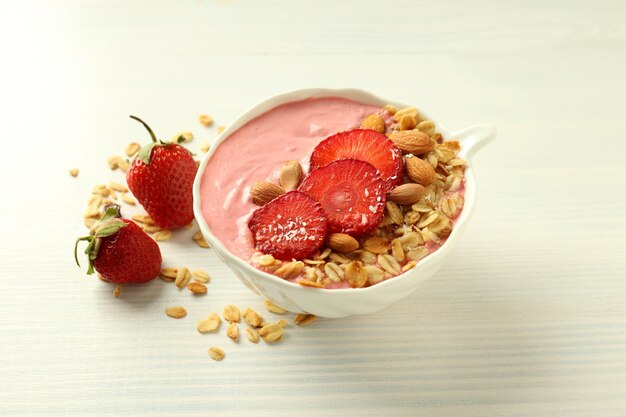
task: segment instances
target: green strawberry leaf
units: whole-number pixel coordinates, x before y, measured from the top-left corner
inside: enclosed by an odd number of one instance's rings
[[[74,253],[74,257],[77,264],[80,268],[77,251],[79,242],[84,241],[89,242],[84,251],[88,258],[89,262],[87,273],[89,276],[95,272],[93,262],[97,258],[99,249],[101,244],[101,238],[115,234],[123,227],[127,226],[127,223],[119,219],[120,215],[120,206],[116,204],[111,204],[106,206],[103,215],[91,230],[89,236],[78,238],[75,244]]]
[[[101,222],[94,229],[95,233],[95,237],[98,238],[110,236],[118,232],[122,228],[127,226],[127,224],[121,220],[116,219],[112,219],[105,222]]]
[[[158,145],[158,143],[152,142],[151,143],[144,145],[139,151],[137,156],[144,164],[149,165],[153,148]]]

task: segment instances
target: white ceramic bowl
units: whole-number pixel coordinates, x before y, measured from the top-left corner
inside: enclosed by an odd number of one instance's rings
[[[204,219],[201,209],[200,185],[206,165],[211,163],[211,159],[218,146],[247,122],[279,105],[312,97],[341,97],[369,104],[379,105],[392,104],[400,108],[407,105],[383,99],[361,90],[351,89],[303,89],[289,92],[272,97],[256,105],[242,115],[221,134],[201,163],[193,187],[194,213],[203,234],[217,254],[249,289],[292,312],[304,312],[323,317],[333,318],[372,313],[382,309],[414,292],[422,282],[434,275],[440,268],[444,260],[450,253],[474,210],[476,198],[476,184],[471,161],[476,152],[495,138],[496,132],[495,128],[488,126],[476,126],[450,133],[441,124],[436,123],[438,130],[444,138],[458,140],[461,144],[460,156],[467,160],[464,207],[448,239],[440,249],[420,261],[416,267],[400,275],[370,287],[357,289],[321,289],[306,287],[286,281],[273,275],[258,270],[229,251],[213,234]],[[437,121],[428,116],[420,106],[420,113],[430,120]]]

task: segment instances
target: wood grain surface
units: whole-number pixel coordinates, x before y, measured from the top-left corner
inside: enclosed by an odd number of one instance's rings
[[[392,1],[382,2],[198,0],[174,1],[128,1],[3,2],[0,6],[2,141],[0,168],[3,182],[0,251],[0,415],[5,416],[576,416],[626,416],[626,105],[626,4],[620,1]],[[165,265],[207,269],[213,278],[207,296],[195,297],[159,280],[141,287],[125,288],[121,298],[112,297],[112,287],[82,273],[71,259],[74,239],[85,232],[81,217],[93,184],[123,180],[123,174],[109,171],[105,158],[122,152],[127,142],[148,140],[144,130],[127,115],[140,115],[165,139],[182,130],[194,131],[193,149],[216,136],[215,128],[202,128],[196,117],[203,112],[224,126],[257,101],[289,89],[315,86],[363,88],[381,96],[421,107],[452,131],[482,122],[497,126],[499,138],[475,159],[479,190],[477,213],[443,269],[413,295],[375,315],[318,321],[303,329],[291,324],[283,341],[273,345],[229,341],[224,324],[218,334],[199,335],[194,323],[229,303],[264,311],[262,300],[247,290],[210,251],[198,248],[191,240],[192,230],[177,232],[173,241],[161,244]],[[190,315],[178,321],[164,316],[165,307],[185,305]],[[227,353],[222,362],[211,361],[206,349],[218,345]],[[81,168],[77,179],[67,173],[72,167]]]

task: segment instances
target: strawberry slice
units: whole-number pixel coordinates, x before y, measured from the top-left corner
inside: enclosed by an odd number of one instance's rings
[[[328,232],[346,233],[355,236],[359,236],[376,228],[382,220],[385,203],[386,190],[384,181],[375,167],[369,163],[353,159],[342,159],[334,162],[312,171],[300,186],[299,190],[311,196],[321,203],[328,221]]]
[[[256,250],[282,260],[303,259],[312,255],[323,245],[327,227],[327,220],[321,205],[311,197],[299,191],[292,191],[276,198],[254,212],[248,224],[248,228],[252,231]]]
[[[338,159],[354,159],[367,162],[374,166],[380,173],[386,184],[386,191],[390,191],[394,187],[403,183],[403,173],[402,152],[383,134],[373,130],[361,129],[355,129],[330,136],[318,144],[313,151],[310,160],[310,169],[314,170]]]

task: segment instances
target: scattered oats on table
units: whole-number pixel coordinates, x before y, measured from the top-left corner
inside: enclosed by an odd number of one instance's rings
[[[221,361],[225,356],[225,352],[220,348],[216,347],[213,347],[209,348],[208,352],[212,359],[216,361]]]
[[[216,313],[212,313],[211,315],[201,320],[197,324],[197,328],[198,332],[203,334],[213,332],[218,330],[221,324],[221,319]]]
[[[195,281],[190,283],[187,286],[188,290],[195,295],[199,295],[206,294],[207,292],[207,288],[204,284],[200,282]]]
[[[187,314],[187,312],[185,308],[181,306],[173,306],[175,307],[170,307],[165,310],[166,314],[170,317],[178,319],[181,318],[185,317]]]
[[[192,271],[192,278],[196,281],[200,282],[205,283],[205,284],[210,282],[210,277],[209,275],[206,271],[198,269]]]
[[[212,125],[214,121],[212,117],[210,115],[204,114],[202,114],[198,116],[199,122],[203,125],[207,127]]]

